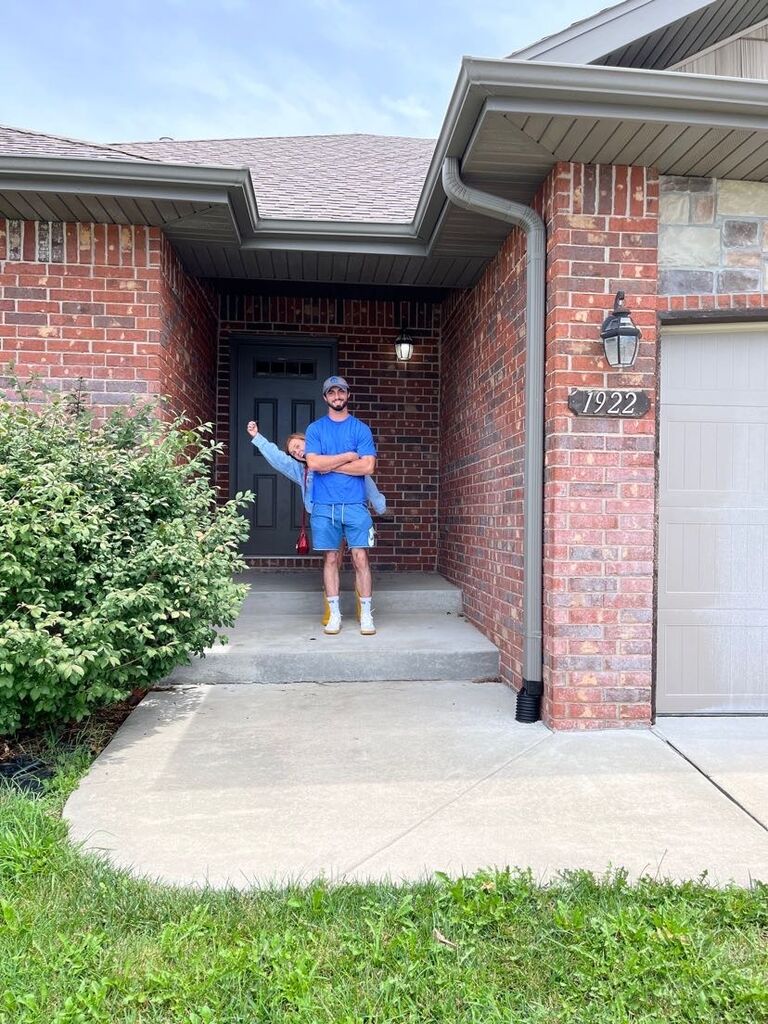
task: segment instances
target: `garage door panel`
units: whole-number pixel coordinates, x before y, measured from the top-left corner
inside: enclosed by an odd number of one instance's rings
[[[693,599],[709,601],[713,608],[732,605],[761,607],[768,588],[768,525],[757,523],[735,525],[727,522],[727,510],[722,510],[722,523],[713,523],[709,514],[706,521],[695,522],[695,517],[680,510],[672,510],[678,513],[677,519],[667,518],[659,553],[665,585],[659,601],[659,607],[676,607],[682,595],[687,595],[686,605],[691,608]],[[759,514],[753,510],[752,519]]]
[[[685,493],[689,504],[698,505],[703,497],[692,493],[698,491],[725,492],[731,505],[738,507],[756,501],[765,507],[768,502],[768,408],[752,410],[753,416],[748,419],[744,416],[727,418],[715,409],[671,406],[661,432],[660,445],[665,457],[661,467],[660,482],[671,498]]]
[[[763,616],[763,624],[716,624],[709,620],[699,626],[690,622],[668,623],[659,632],[659,669],[666,677],[665,709],[668,713],[692,711],[716,713],[765,711],[768,692],[768,617]]]
[[[685,404],[715,403],[718,393],[722,403],[722,389],[727,389],[730,394],[759,392],[765,389],[765,382],[768,378],[768,352],[765,345],[765,334],[761,331],[741,331],[725,327],[705,333],[691,328],[691,333],[681,333],[674,336],[674,346],[664,353],[664,383],[668,400]],[[668,330],[667,339],[673,337]]]
[[[659,559],[657,652],[657,710],[663,713],[722,713],[768,711],[768,361],[768,328],[764,324],[758,331],[688,331],[663,335],[660,414]]]

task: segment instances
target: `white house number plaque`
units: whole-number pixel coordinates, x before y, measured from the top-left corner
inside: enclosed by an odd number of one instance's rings
[[[639,418],[645,415],[650,407],[649,393],[645,390],[587,389],[573,390],[568,397],[568,406],[575,415],[584,416],[618,418]]]

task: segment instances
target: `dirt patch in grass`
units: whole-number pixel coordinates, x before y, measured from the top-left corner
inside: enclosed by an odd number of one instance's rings
[[[0,778],[11,781],[20,788],[35,793],[42,792],[45,781],[54,774],[52,752],[85,747],[95,757],[103,750],[120,727],[148,691],[144,689],[136,689],[127,698],[100,709],[88,718],[79,722],[67,723],[58,728],[52,727],[39,731],[22,731],[15,735],[0,737]]]

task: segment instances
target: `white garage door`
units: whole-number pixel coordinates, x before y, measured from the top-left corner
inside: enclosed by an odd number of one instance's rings
[[[657,713],[768,713],[768,324],[711,328],[666,329],[662,334],[661,356],[658,628],[657,643]]]

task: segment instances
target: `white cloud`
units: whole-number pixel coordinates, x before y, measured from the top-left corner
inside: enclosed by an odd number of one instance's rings
[[[155,138],[161,136],[212,138],[239,135],[279,135],[363,132],[433,136],[438,133],[463,54],[500,57],[599,8],[598,0],[538,0],[535,5],[512,0],[421,0],[280,0],[134,0],[130,6],[105,6],[96,0],[80,0],[70,18],[61,18],[58,0],[38,0],[38,30],[30,35],[23,5],[13,3],[4,13],[4,32],[13,41],[0,65],[0,88],[4,97],[4,118],[10,124],[100,141]],[[72,60],[72,52],[86,53],[85,63]],[[44,47],[46,61],[38,61],[39,47]]]

